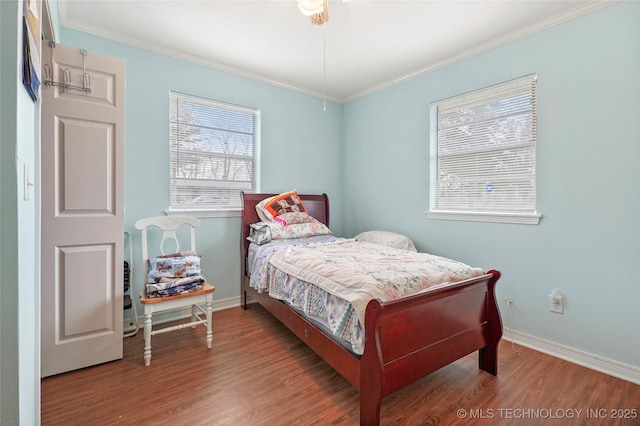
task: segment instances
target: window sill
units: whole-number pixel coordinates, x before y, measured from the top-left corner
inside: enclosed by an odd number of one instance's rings
[[[191,216],[199,218],[214,217],[240,217],[243,211],[239,209],[235,210],[221,210],[193,209],[172,209],[170,208],[164,211],[167,216],[184,215]]]
[[[498,213],[479,213],[461,212],[439,211],[427,211],[426,214],[429,219],[444,220],[474,221],[479,222],[486,222],[505,223],[538,225],[542,215],[538,214],[520,214]]]

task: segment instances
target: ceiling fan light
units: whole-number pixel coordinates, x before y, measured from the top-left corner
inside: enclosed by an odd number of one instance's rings
[[[307,16],[311,16],[317,13],[321,13],[324,9],[324,0],[296,0],[301,13]]]

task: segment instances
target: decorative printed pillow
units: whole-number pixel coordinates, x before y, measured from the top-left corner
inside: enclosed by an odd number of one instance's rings
[[[276,218],[273,218],[284,226],[295,224],[309,223],[317,220],[305,212],[288,212],[280,215]]]
[[[283,214],[291,212],[300,212],[307,213],[306,209],[296,190],[294,190],[280,194],[276,196],[268,198],[260,202],[256,207],[257,214],[262,221],[279,221],[275,218]]]
[[[318,235],[332,235],[331,230],[318,220],[308,216],[311,220],[308,222],[291,224],[284,226],[277,222],[272,221],[255,223],[250,225],[250,235],[246,238],[253,243],[261,245],[275,240],[305,238]]]

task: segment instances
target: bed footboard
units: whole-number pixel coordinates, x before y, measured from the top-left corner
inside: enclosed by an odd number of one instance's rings
[[[379,425],[381,401],[383,397],[475,351],[479,350],[479,367],[493,375],[497,375],[497,348],[502,335],[502,325],[495,297],[495,286],[500,276],[499,271],[490,271],[487,275],[391,302],[383,303],[373,299],[367,306],[365,324],[366,341],[364,354],[361,359],[360,425]]]

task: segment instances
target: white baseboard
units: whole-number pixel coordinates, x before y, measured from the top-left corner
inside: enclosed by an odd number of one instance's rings
[[[640,368],[609,359],[574,348],[543,339],[506,328],[504,328],[503,339],[564,360],[629,382],[640,385]]]
[[[609,359],[567,346],[516,331],[505,327],[503,334],[503,339],[587,368],[640,385],[640,368]],[[183,319],[191,315],[190,307],[157,313],[153,315],[155,325]],[[231,298],[213,301],[213,312],[240,306],[241,298],[239,296]],[[143,326],[144,318],[141,314],[138,318],[139,328]],[[127,320],[124,329],[130,328]]]

